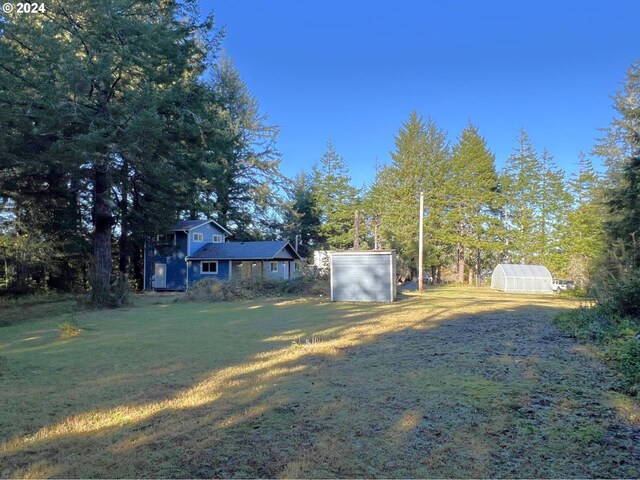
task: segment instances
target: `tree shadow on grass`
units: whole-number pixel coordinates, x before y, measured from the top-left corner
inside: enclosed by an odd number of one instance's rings
[[[313,304],[305,307],[280,301],[269,305],[281,318],[270,333],[252,341],[249,349],[254,353],[219,364],[188,386],[168,387],[151,401],[98,405],[92,410],[65,417],[29,435],[19,435],[5,444],[0,459],[2,476],[107,477],[429,477],[639,477],[638,427],[611,409],[613,376],[598,360],[558,333],[548,321],[555,310],[552,301],[497,299],[467,291],[452,299],[430,296],[409,296],[400,304]],[[232,308],[251,310],[261,303],[245,303]],[[309,322],[310,311],[325,321]]]

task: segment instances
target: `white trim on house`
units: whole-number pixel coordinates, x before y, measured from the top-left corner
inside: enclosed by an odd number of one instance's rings
[[[217,222],[216,221],[211,219],[206,219],[208,220],[202,220],[201,223],[192,226],[186,229],[181,230],[187,232],[188,232],[196,228],[198,228],[206,224],[213,223],[215,224],[217,228],[225,233],[229,236],[231,236],[233,232],[231,232],[222,226]]]
[[[212,243],[224,243],[224,236],[222,235],[214,234],[212,237]]]
[[[204,261],[200,262],[200,271],[201,275],[218,275],[219,270],[218,269],[218,261]],[[210,271],[206,271],[204,270],[204,266],[205,264],[209,266],[209,270],[211,268],[210,265],[215,265],[215,270],[214,272]]]
[[[153,288],[166,289],[167,281],[167,264],[159,262],[154,264],[154,275]],[[163,276],[159,276],[158,272],[159,268],[163,273]],[[158,285],[159,281],[160,277],[163,281],[162,285]]]
[[[199,242],[204,242],[204,234],[201,232],[193,232],[192,237],[193,237],[193,241],[196,242],[201,243]]]

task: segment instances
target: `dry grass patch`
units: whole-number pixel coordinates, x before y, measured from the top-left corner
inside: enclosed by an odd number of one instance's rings
[[[0,477],[450,477],[639,476],[637,427],[612,409],[606,391],[610,374],[596,359],[572,350],[574,344],[551,327],[549,317],[558,310],[574,306],[571,300],[548,296],[510,296],[486,290],[449,288],[408,295],[395,304],[333,304],[321,301],[254,301],[208,304],[158,303],[120,311],[79,313],[77,321],[88,329],[82,335],[62,341],[54,334],[59,317],[0,329],[0,354],[8,360],[0,381],[0,400],[6,408],[6,421],[1,428]],[[25,339],[40,336],[37,348],[25,348]],[[632,406],[620,404],[620,411],[632,412]]]

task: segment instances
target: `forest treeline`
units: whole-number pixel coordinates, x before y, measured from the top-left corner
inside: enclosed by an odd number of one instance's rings
[[[499,262],[545,264],[556,277],[573,279],[582,287],[609,262],[637,267],[639,145],[638,132],[639,64],[630,66],[624,88],[613,98],[617,117],[604,131],[591,155],[603,159],[608,171],[600,175],[588,154],[578,156],[576,172],[567,178],[547,149],[537,152],[525,129],[520,131],[503,170],[497,170],[495,156],[477,126],[471,123],[453,140],[432,120],[413,112],[395,134],[395,148],[386,164],[377,165],[374,183],[359,189],[352,185],[347,163],[331,142],[312,170],[288,179],[281,174],[276,129],[268,120],[221,47],[225,32],[217,27],[212,16],[201,20],[197,0],[158,2],[75,0],[48,6],[45,15],[4,14],[0,22],[0,292],[13,294],[52,291],[92,291],[96,303],[108,303],[109,293],[120,280],[141,287],[143,243],[181,219],[213,218],[233,233],[235,240],[284,238],[298,245],[302,256],[319,249],[392,248],[398,252],[401,274],[408,278],[417,272],[418,193],[425,192],[425,266],[436,281],[447,273],[459,281],[481,283],[484,274]]]

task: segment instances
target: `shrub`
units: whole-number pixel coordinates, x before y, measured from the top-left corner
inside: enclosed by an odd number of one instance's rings
[[[328,295],[329,286],[327,278],[303,276],[298,278],[287,280],[257,279],[238,281],[222,281],[214,279],[204,279],[194,284],[187,293],[186,299],[190,301],[230,301],[248,299],[260,297],[278,297],[296,295],[305,296],[303,295],[320,296]]]
[[[132,304],[132,298],[131,289],[127,275],[120,274],[112,285],[106,285],[93,276],[91,280],[91,284],[92,290],[89,302],[89,306],[96,308],[120,308]]]
[[[58,327],[61,330],[60,337],[64,339],[71,338],[79,335],[85,330],[78,325],[74,317],[71,315],[69,319],[59,324]]]
[[[627,277],[614,285],[610,287],[608,299],[602,304],[614,314],[625,316],[640,317],[640,271],[636,270]]]
[[[640,320],[633,317],[621,317],[608,306],[599,305],[591,308],[583,307],[570,312],[561,313],[553,319],[557,327],[579,340],[593,343],[604,354],[611,366],[621,374],[621,387],[630,394],[637,395],[640,387]]]
[[[635,336],[615,343],[608,352],[610,357],[613,361],[613,365],[616,370],[622,374],[623,378],[623,386],[631,393],[637,395],[640,389],[640,342]]]

